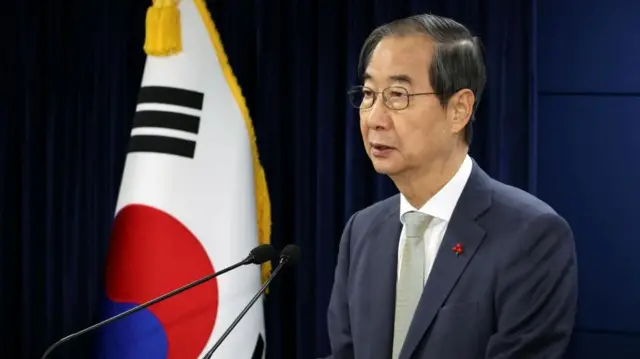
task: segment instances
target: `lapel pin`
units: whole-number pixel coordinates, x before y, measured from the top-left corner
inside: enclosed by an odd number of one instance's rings
[[[455,255],[458,256],[463,253],[463,249],[461,244],[459,243],[457,243],[452,249],[453,252],[457,254]]]

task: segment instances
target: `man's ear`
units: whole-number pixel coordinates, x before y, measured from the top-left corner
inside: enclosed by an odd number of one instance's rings
[[[464,130],[472,115],[475,101],[475,96],[471,90],[467,89],[462,89],[455,93],[450,99],[448,107],[450,111],[452,130],[453,133],[458,133]]]

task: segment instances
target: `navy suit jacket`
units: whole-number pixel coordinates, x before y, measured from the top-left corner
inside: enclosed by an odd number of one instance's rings
[[[577,302],[577,265],[572,231],[566,221],[544,202],[525,192],[492,179],[474,163],[472,172],[452,216],[416,311],[399,359],[554,359],[563,357],[573,328]],[[401,229],[399,218],[399,196],[395,195],[356,213],[348,220],[341,240],[332,293],[328,310],[328,329],[333,359],[390,359],[392,350],[398,246]],[[464,251],[458,257],[451,249],[459,243]]]

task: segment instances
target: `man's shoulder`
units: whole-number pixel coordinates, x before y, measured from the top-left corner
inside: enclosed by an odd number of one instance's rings
[[[382,219],[386,218],[390,215],[398,213],[400,201],[399,194],[395,194],[372,204],[357,211],[352,215],[353,225],[357,227],[359,224],[364,222],[369,223],[375,219]]]
[[[499,181],[491,178],[492,196],[492,210],[502,218],[507,221],[524,222],[530,222],[538,220],[549,220],[554,222],[558,222],[563,226],[568,226],[566,220],[548,203],[533,194],[522,189]]]

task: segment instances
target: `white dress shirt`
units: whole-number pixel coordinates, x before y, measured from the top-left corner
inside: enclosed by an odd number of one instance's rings
[[[415,209],[406,199],[401,193],[400,196],[400,219],[404,213],[411,211],[419,211],[433,217],[424,234],[425,266],[424,281],[426,283],[451,217],[455,207],[471,173],[472,167],[472,161],[468,154],[453,178],[419,209]],[[398,278],[400,274],[402,259],[402,249],[404,245],[405,237],[405,230],[403,226],[400,236],[398,255]]]

